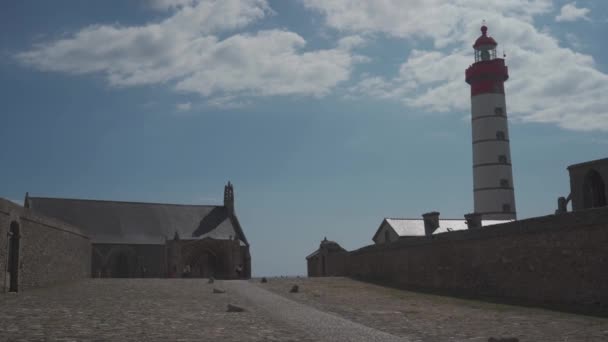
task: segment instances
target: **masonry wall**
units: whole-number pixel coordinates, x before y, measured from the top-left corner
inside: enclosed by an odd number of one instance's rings
[[[19,226],[20,234],[19,244],[18,279],[19,291],[39,287],[43,287],[84,278],[90,277],[91,253],[91,244],[89,238],[78,229],[60,221],[39,215],[0,197],[0,286],[4,292],[8,290],[7,264],[8,260],[8,233],[12,222],[16,222]]]
[[[151,278],[166,277],[167,273],[166,248],[164,244],[105,244],[93,243],[93,248],[91,269],[93,277],[100,277]]]
[[[328,274],[351,276],[387,281],[399,286],[471,295],[507,298],[546,305],[572,308],[576,307],[608,313],[608,207],[581,211],[517,221],[476,230],[459,231],[439,234],[430,239],[424,237],[399,241],[383,245],[371,245],[346,254],[327,255]]]

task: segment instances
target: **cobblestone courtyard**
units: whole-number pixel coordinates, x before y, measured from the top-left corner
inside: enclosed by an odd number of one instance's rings
[[[285,295],[294,300],[398,336],[407,337],[413,341],[450,341],[485,342],[490,337],[518,337],[520,342],[531,341],[562,342],[584,341],[603,342],[608,341],[608,318],[601,318],[571,314],[547,310],[499,304],[419,293],[394,289],[338,277],[325,277],[327,278],[272,279],[266,284],[261,284],[264,288],[279,294]],[[301,290],[298,294],[285,293],[285,288],[297,283]]]
[[[245,298],[237,297],[232,294],[212,294],[213,287],[222,284],[209,284],[203,279],[90,279],[85,281],[64,286],[26,291],[16,294],[0,294],[0,341],[313,341],[306,334],[270,318],[247,303]],[[244,306],[249,311],[241,313],[225,312],[228,303]]]
[[[608,341],[608,319],[567,314],[545,310],[494,304],[401,291],[341,278],[285,279],[272,278],[267,284],[260,284],[258,280],[247,282],[218,282],[209,285],[205,279],[92,279],[68,285],[27,291],[17,294],[0,294],[0,341],[321,341],[352,341],[352,337],[326,335],[327,327],[335,327],[335,331],[364,331],[370,326],[370,336],[380,336],[377,340],[393,340],[383,332],[401,337],[405,341],[486,341],[490,337],[518,337],[520,341]],[[311,327],[286,318],[297,313],[301,323],[319,315],[323,312],[334,314],[320,318],[327,325],[322,335]],[[275,310],[260,304],[259,294],[283,304]],[[244,306],[248,311],[241,313],[225,312],[228,303]],[[299,305],[260,290],[260,287],[304,305]],[[287,292],[294,283],[300,285],[300,294]],[[212,294],[214,286],[228,290],[225,294]],[[308,309],[308,316],[301,314]]]

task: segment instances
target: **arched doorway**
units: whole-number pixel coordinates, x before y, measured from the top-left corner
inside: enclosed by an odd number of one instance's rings
[[[189,260],[189,264],[191,267],[192,277],[203,277],[201,278],[217,277],[219,269],[218,268],[218,260],[216,254],[212,251],[208,249],[205,249],[196,254]]]
[[[584,195],[584,208],[592,208],[605,206],[607,205],[605,189],[605,184],[601,176],[598,172],[594,170],[590,170],[585,177],[583,189]]]
[[[106,275],[116,278],[125,278],[134,277],[137,266],[136,255],[135,251],[128,247],[120,247],[111,250],[108,254],[108,261],[105,266],[105,270],[108,274]]]
[[[10,279],[9,284],[9,292],[17,292],[18,290],[19,253],[20,245],[20,231],[18,222],[13,221],[10,225],[9,235],[8,252],[8,274]]]

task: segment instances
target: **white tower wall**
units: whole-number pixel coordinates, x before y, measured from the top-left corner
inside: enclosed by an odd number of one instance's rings
[[[475,212],[483,215],[483,219],[515,219],[516,215],[510,150],[505,95],[498,93],[484,93],[472,96],[472,130],[473,154],[474,202]]]

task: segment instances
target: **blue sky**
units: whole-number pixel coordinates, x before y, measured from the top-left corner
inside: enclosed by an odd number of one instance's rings
[[[231,180],[235,186],[237,212],[252,246],[254,275],[305,274],[305,256],[314,250],[325,235],[351,250],[369,243],[383,217],[416,217],[435,209],[445,218],[459,218],[472,210],[472,169],[469,92],[463,72],[473,61],[472,46],[483,18],[506,56],[511,78],[506,84],[516,202],[519,219],[553,213],[557,197],[569,194],[567,165],[608,156],[608,51],[604,41],[608,28],[608,3],[600,1],[503,0],[415,1],[295,0],[291,1],[237,0],[28,1],[3,1],[0,8],[0,90],[2,101],[0,135],[1,197],[21,201],[26,191],[41,196],[206,204],[221,203],[224,182]]]

